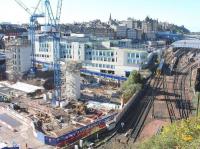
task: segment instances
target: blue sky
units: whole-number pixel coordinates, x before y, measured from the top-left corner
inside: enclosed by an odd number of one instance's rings
[[[158,19],[162,21],[165,21],[179,25],[184,25],[192,31],[200,31],[200,0],[63,0],[63,6],[62,13],[61,22],[65,23],[78,22],[86,21],[96,19],[100,19],[103,21],[107,21],[110,13],[112,13],[112,17],[120,20],[129,17],[133,17],[137,19],[144,19],[147,15],[153,18]],[[30,16],[13,0],[0,0],[0,22],[8,22],[17,23],[28,22]],[[22,0],[29,8],[33,9],[36,4],[39,0]],[[52,3],[52,7],[56,9],[56,4],[57,0],[50,0]]]

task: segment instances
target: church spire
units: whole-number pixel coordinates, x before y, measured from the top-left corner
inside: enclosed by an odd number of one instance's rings
[[[112,19],[111,12],[110,14],[109,21],[113,20]]]

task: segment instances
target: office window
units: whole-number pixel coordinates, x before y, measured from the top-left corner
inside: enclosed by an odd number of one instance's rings
[[[139,58],[139,53],[136,53],[136,58]]]
[[[113,54],[115,53],[111,52],[111,56],[115,55]]]
[[[111,65],[111,69],[114,69],[114,65]]]
[[[132,53],[131,56],[133,58],[135,58],[135,53]]]

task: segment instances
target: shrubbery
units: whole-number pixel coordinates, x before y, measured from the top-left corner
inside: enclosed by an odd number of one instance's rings
[[[175,122],[174,124],[170,125],[164,127],[162,132],[159,135],[155,136],[148,140],[142,143],[141,144],[138,148],[141,149],[185,149],[198,149],[200,146],[200,117],[194,117],[187,120],[183,120]]]
[[[135,71],[131,72],[131,73],[127,81],[123,84],[121,89],[122,93],[122,98],[124,98],[125,103],[132,97],[134,93],[142,88],[142,79],[140,73],[136,71]]]

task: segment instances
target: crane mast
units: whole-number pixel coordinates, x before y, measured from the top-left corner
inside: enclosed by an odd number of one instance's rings
[[[54,68],[54,90],[55,88],[54,96],[54,100],[58,101],[62,100],[61,97],[61,78],[60,61],[60,39],[59,26],[60,16],[61,14],[62,0],[58,0],[58,3],[56,17],[54,17],[54,16],[51,5],[49,0],[45,0],[45,5],[48,15],[48,20],[51,24],[50,23],[51,27],[56,29],[56,32],[51,32],[51,36],[53,37],[53,44],[54,62],[53,64]],[[58,10],[59,8],[59,12]]]
[[[42,18],[45,17],[44,13],[38,14],[36,14],[38,8],[41,2],[41,0],[39,0],[33,12],[33,14],[30,10],[21,0],[15,0],[15,2],[25,10],[30,16],[30,22],[29,27],[30,33],[31,43],[32,55],[31,53],[32,68],[31,68],[29,73],[34,74],[35,74],[36,67],[35,64],[35,36],[36,24],[35,24],[38,18]]]

